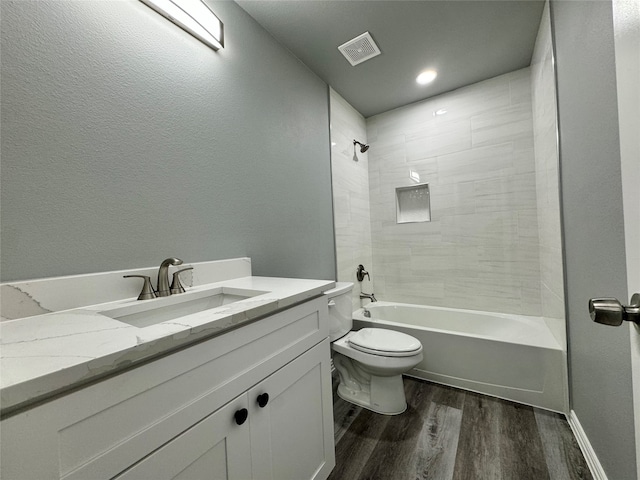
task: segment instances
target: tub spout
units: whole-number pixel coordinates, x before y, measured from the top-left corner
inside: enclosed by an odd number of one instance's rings
[[[377,300],[372,292],[371,294],[370,294],[362,292],[360,294],[360,299],[370,299],[372,303],[373,302],[377,302]]]

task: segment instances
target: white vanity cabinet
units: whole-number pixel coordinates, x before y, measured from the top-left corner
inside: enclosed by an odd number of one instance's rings
[[[286,480],[326,479],[335,463],[333,437],[332,403],[326,299],[319,297],[249,324],[16,414],[2,421],[1,472],[4,480],[49,479],[149,479],[182,478]]]
[[[172,478],[179,479],[232,479],[245,480],[251,478],[266,480],[326,478],[334,465],[327,462],[324,442],[325,416],[332,412],[324,412],[322,397],[322,370],[327,367],[323,361],[327,345],[325,340],[260,383],[246,393],[215,412],[117,477],[118,480],[130,480]]]
[[[246,395],[236,401],[231,402],[210,415],[168,443],[115,478],[119,480],[144,479],[160,479],[164,478],[179,479],[252,479],[250,456],[250,435],[249,428],[243,425],[236,425],[232,420],[236,411],[247,408]]]

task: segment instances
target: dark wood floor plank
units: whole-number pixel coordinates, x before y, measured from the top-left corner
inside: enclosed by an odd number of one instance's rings
[[[500,400],[473,393],[467,391],[463,409],[460,432],[453,477],[454,480],[500,480],[499,443],[499,428]]]
[[[440,405],[446,406],[461,410],[463,409],[466,393],[464,390],[437,384],[429,384],[428,382],[417,380],[413,381],[419,381],[426,385],[432,385],[435,390],[432,401]]]
[[[329,477],[329,480],[352,480],[357,479],[380,440],[390,418],[392,417],[376,414],[365,409],[362,409],[350,426],[336,446],[336,466]],[[340,402],[346,402],[340,398]]]
[[[411,470],[406,478],[425,480],[451,480],[453,476],[462,416],[462,410],[437,403],[432,400],[416,447],[410,459]]]
[[[392,480],[406,478],[409,472],[413,470],[411,459],[426,420],[429,406],[435,389],[433,385],[426,385],[422,382],[414,381],[405,381],[405,389],[408,401],[408,408],[403,414],[391,417],[376,447],[367,463],[358,477],[361,480]]]
[[[552,479],[581,480],[594,480],[580,449],[566,420],[559,414],[536,409],[535,416],[545,455],[546,464]]]
[[[362,407],[352,404],[341,399],[336,395],[334,398],[334,441],[336,445],[339,443],[345,433],[362,410]]]
[[[501,401],[500,406],[501,413],[499,417],[500,430],[499,446],[501,477],[506,479],[533,480],[549,480],[549,474],[534,414],[532,407],[511,402]]]

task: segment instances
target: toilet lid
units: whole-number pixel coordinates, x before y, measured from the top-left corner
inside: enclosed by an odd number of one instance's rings
[[[375,328],[364,328],[354,333],[349,339],[349,343],[354,349],[369,353],[385,356],[409,356],[414,355],[422,350],[422,345],[417,339],[409,335],[399,332],[391,330]]]

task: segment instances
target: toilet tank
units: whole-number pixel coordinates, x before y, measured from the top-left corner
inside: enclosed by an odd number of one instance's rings
[[[353,283],[349,282],[337,282],[336,287],[324,293],[327,298],[329,319],[330,341],[332,342],[343,336],[351,330],[353,325],[352,310],[352,301],[351,297],[352,293]]]

